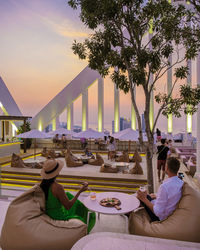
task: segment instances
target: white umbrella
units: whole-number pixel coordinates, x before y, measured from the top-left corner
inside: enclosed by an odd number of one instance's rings
[[[138,141],[139,136],[139,132],[130,128],[127,128],[127,129],[120,131],[116,133],[112,134],[113,137],[120,140],[127,140],[134,141]],[[143,140],[146,141],[147,141],[147,137],[145,133],[141,134],[143,135]]]
[[[30,138],[35,139],[34,144],[34,158],[35,160],[36,143],[36,139],[38,138],[42,139],[45,138],[49,138],[49,135],[47,133],[39,131],[39,130],[34,129],[32,130],[31,130],[27,132],[17,135],[16,137],[21,138]]]
[[[92,138],[93,139],[104,138],[104,134],[103,132],[99,132],[90,128],[88,130],[84,131],[78,133],[73,135],[73,137],[78,138],[84,138],[88,139]]]
[[[52,131],[48,133],[47,134],[51,137],[55,136],[56,134],[60,135],[64,135],[62,134],[73,136],[74,132],[70,130],[68,130],[64,128],[59,128],[54,131]]]

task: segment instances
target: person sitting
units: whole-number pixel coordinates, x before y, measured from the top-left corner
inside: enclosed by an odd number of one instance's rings
[[[78,219],[82,221],[87,224],[88,209],[78,200],[80,194],[88,189],[88,183],[86,182],[83,183],[81,188],[74,197],[70,192],[65,192],[63,186],[56,182],[56,178],[59,174],[62,169],[64,164],[61,160],[50,159],[46,160],[41,171],[41,175],[42,179],[40,186],[43,191],[45,195],[46,205],[46,214],[50,217],[55,220],[68,220],[74,218]],[[88,227],[88,232],[90,232],[94,225],[96,220],[95,213],[91,213],[90,215]]]
[[[167,158],[172,157],[178,158],[178,155],[175,148],[174,147],[170,147],[168,153],[167,154]]]
[[[58,146],[60,142],[59,138],[59,135],[57,133],[53,139],[53,143],[57,144]]]
[[[90,157],[91,159],[95,159],[95,156],[93,155],[91,151],[90,152],[86,146],[84,153],[84,156]]]
[[[66,148],[67,146],[67,139],[65,134],[62,134],[61,141],[63,148]]]
[[[157,196],[154,194],[147,195],[147,191],[143,192],[139,190],[138,190],[137,194],[137,198],[141,201],[145,208],[151,219],[151,221],[161,221],[166,219],[176,208],[176,206],[180,199],[182,195],[182,190],[183,182],[177,175],[178,171],[180,167],[180,163],[179,160],[174,157],[171,157],[167,159],[167,163],[165,169],[167,176],[168,174],[168,179],[167,179],[160,185]]]
[[[116,142],[114,138],[114,137],[109,136],[108,139],[108,161],[110,158],[111,162],[115,157],[116,153]]]

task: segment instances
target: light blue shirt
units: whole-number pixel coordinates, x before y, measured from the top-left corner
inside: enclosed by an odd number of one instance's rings
[[[153,209],[154,212],[157,217],[159,217],[160,220],[164,220],[165,219],[175,210],[176,206],[180,199],[182,195],[182,190],[183,182],[178,176],[174,176],[165,180],[161,185],[159,189],[157,194],[157,198],[151,202],[154,204]]]

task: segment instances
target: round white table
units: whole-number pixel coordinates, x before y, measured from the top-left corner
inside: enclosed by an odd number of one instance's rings
[[[98,220],[100,215],[100,214],[119,215],[123,215],[135,210],[136,209],[139,207],[140,203],[140,202],[135,196],[124,193],[118,192],[103,192],[101,193],[97,193],[96,196],[96,200],[92,200],[91,201],[90,196],[86,197],[83,201],[84,204],[90,211],[99,213],[98,214]],[[118,206],[122,209],[118,210],[114,207],[105,207],[99,204],[100,201],[105,198],[116,198],[120,200],[121,204],[121,205]],[[128,228],[127,224],[128,222],[128,217],[126,216],[124,216],[126,220],[126,228]],[[89,221],[89,213],[88,215],[88,219],[87,224]]]
[[[126,169],[129,169],[129,163],[123,162],[116,162],[112,165],[119,169],[120,172],[121,170],[121,172]]]

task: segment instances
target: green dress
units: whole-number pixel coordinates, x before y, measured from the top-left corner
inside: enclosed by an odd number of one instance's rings
[[[46,201],[46,214],[50,217],[55,220],[68,220],[73,218],[78,219],[82,221],[86,224],[87,224],[88,209],[83,205],[83,203],[78,200],[74,203],[70,210],[67,210],[56,197],[53,196],[51,189],[51,187],[50,186],[48,193],[48,198]],[[94,226],[95,224],[96,219],[96,215],[93,211],[93,213],[90,213],[90,216],[88,226],[88,234]],[[67,192],[66,193],[66,194],[69,200],[73,199],[74,196],[71,193]]]

